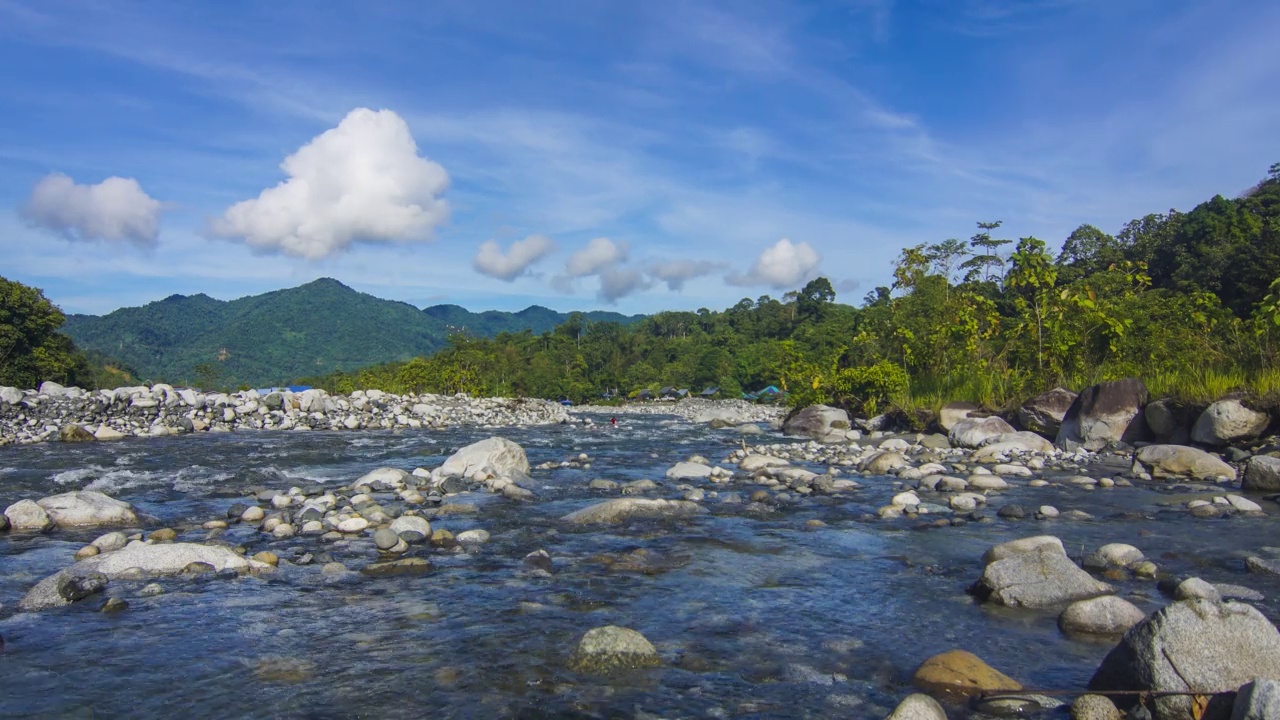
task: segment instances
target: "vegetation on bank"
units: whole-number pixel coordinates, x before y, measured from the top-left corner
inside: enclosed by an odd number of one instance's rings
[[[90,387],[98,387],[100,379],[111,383],[114,378],[99,377],[102,371],[88,356],[77,350],[71,339],[58,331],[65,319],[63,313],[46,298],[41,290],[0,277],[0,385],[26,388],[33,387],[46,380]]]
[[[1001,409],[1057,385],[1077,389],[1099,381],[1129,376],[1143,377],[1155,396],[1171,396],[1202,404],[1233,390],[1247,390],[1276,402],[1280,394],[1280,167],[1277,163],[1264,181],[1234,200],[1218,196],[1185,213],[1174,210],[1134,219],[1112,236],[1088,224],[1074,230],[1054,255],[1039,238],[1003,239],[999,222],[984,222],[967,242],[954,239],[904,249],[896,262],[891,286],[875,288],[858,308],[836,302],[832,285],[822,277],[781,298],[745,299],[725,311],[663,312],[626,327],[575,316],[548,333],[503,333],[489,340],[459,333],[437,354],[307,380],[336,392],[371,386],[394,392],[461,392],[590,400],[614,390],[627,394],[642,388],[719,386],[729,396],[775,383],[786,390],[793,404],[828,402],[870,415],[893,405],[909,412],[961,400]]]

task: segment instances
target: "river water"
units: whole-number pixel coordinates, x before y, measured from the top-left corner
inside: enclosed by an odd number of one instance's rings
[[[55,444],[0,448],[0,504],[76,489],[96,489],[126,500],[192,542],[206,538],[199,524],[219,517],[253,485],[287,489],[275,473],[336,488],[377,467],[433,467],[462,445],[499,433],[525,447],[532,465],[589,453],[590,469],[534,470],[534,502],[518,503],[477,493],[458,500],[478,505],[477,513],[433,519],[433,527],[488,530],[491,542],[462,553],[417,546],[409,553],[429,557],[434,568],[420,576],[325,578],[318,564],[235,578],[161,578],[164,594],[143,597],[140,582],[113,581],[107,593],[128,600],[128,611],[97,613],[101,597],[42,613],[18,613],[16,603],[35,582],[72,562],[72,553],[102,531],[0,535],[0,716],[13,717],[762,718],[882,717],[909,692],[913,669],[929,655],[955,648],[967,649],[1031,688],[1082,689],[1111,644],[1068,639],[1057,630],[1054,613],[994,609],[975,603],[964,591],[981,573],[981,555],[992,543],[1046,532],[1061,537],[1073,556],[1107,542],[1134,543],[1169,573],[1251,586],[1269,598],[1256,605],[1275,621],[1280,582],[1244,572],[1243,558],[1279,541],[1276,506],[1264,502],[1270,517],[1199,520],[1163,503],[1176,499],[1171,488],[1016,487],[991,501],[1084,510],[1097,520],[1005,521],[925,528],[920,520],[867,520],[895,491],[892,478],[859,478],[864,488],[841,497],[812,498],[762,511],[725,494],[751,495],[752,484],[705,485],[710,514],[689,520],[643,521],[607,528],[567,528],[558,517],[613,495],[587,489],[592,478],[657,480],[661,488],[649,496],[680,497],[664,470],[694,453],[719,461],[739,443],[737,436],[662,417],[636,416],[614,429],[607,425],[403,432],[214,434],[81,445]],[[603,678],[575,674],[565,663],[582,632],[609,623],[637,629],[656,645],[665,665]],[[273,539],[234,525],[223,538],[288,559],[323,551],[355,570],[377,558],[371,541],[322,546],[313,538]],[[1168,602],[1150,580],[1116,582],[1122,594],[1149,612]],[[551,577],[534,575],[521,559],[541,547],[555,558]]]

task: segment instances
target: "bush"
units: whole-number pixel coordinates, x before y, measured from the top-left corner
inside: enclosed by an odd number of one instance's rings
[[[871,365],[839,370],[835,378],[835,394],[837,401],[849,408],[861,411],[868,416],[874,415],[894,398],[906,394],[910,384],[907,372],[900,366],[891,362],[882,360]]]

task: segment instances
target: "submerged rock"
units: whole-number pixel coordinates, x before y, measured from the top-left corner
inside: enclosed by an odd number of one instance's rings
[[[569,661],[570,668],[578,672],[598,674],[619,670],[660,666],[661,660],[654,646],[640,633],[632,629],[610,625],[589,630],[581,638]]]
[[[1094,579],[1066,556],[1059,539],[1048,536],[1040,536],[1004,544],[991,548],[983,559],[986,563],[981,579],[970,590],[980,597],[1009,607],[1046,608],[1112,593],[1114,588]]]
[[[973,653],[958,649],[945,652],[927,659],[918,667],[913,676],[913,683],[924,690],[951,695],[967,696],[986,691],[1022,690],[1021,684],[990,666]]]
[[[577,525],[618,523],[626,520],[641,518],[690,517],[706,513],[706,509],[693,501],[639,498],[630,497],[604,501],[579,510],[562,517],[562,521]]]

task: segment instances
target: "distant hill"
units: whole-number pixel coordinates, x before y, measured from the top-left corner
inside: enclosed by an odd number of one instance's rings
[[[62,329],[80,347],[118,360],[147,381],[234,387],[244,383],[256,387],[286,383],[296,378],[358,368],[432,353],[445,346],[450,333],[461,332],[480,337],[529,330],[538,335],[564,322],[570,316],[537,305],[515,313],[492,311],[474,313],[455,305],[439,305],[420,310],[406,303],[382,299],[356,291],[335,280],[323,278],[298,287],[223,302],[201,294],[190,296],[176,295],[139,307],[119,309],[105,316],[69,315]],[[639,318],[606,312],[584,313],[589,320],[629,323]]]

